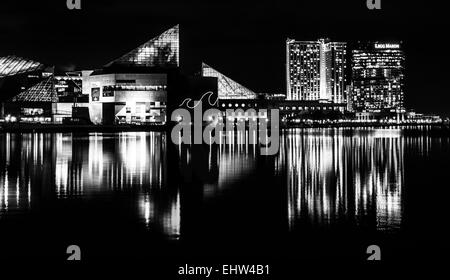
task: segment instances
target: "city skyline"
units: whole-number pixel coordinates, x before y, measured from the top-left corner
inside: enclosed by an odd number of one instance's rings
[[[14,56],[0,57],[1,105],[0,115],[7,122],[33,122],[65,124],[73,120],[99,125],[126,124],[152,124],[165,125],[170,122],[169,116],[183,95],[190,98],[199,97],[206,90],[218,96],[218,106],[222,109],[234,107],[258,107],[258,103],[266,108],[273,108],[283,111],[283,123],[292,124],[312,120],[329,122],[340,121],[403,123],[442,122],[442,118],[433,114],[417,114],[415,108],[404,108],[404,67],[405,57],[401,42],[390,41],[360,42],[349,47],[347,42],[334,42],[327,38],[314,41],[297,41],[293,39],[286,39],[286,85],[287,91],[282,99],[278,99],[279,93],[257,94],[206,64],[202,62],[201,77],[184,73],[180,65],[180,25],[178,24],[101,67],[93,70],[82,69],[77,72],[63,72],[56,79],[55,66],[47,66],[38,62]],[[236,99],[246,100],[237,104]]]

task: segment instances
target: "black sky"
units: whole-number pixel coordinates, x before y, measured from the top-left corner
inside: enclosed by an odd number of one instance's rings
[[[285,41],[287,37],[303,40],[314,40],[320,37],[327,37],[337,41],[378,40],[403,40],[407,58],[407,88],[405,96],[407,106],[422,112],[450,113],[448,84],[449,76],[449,54],[447,43],[449,20],[448,11],[441,1],[432,1],[382,0],[382,11],[371,11],[366,8],[366,0],[262,1],[191,1],[171,0],[161,1],[113,0],[82,0],[82,11],[69,11],[66,7],[66,0],[31,1],[1,0],[0,5],[0,56],[12,54],[59,66],[64,69],[87,69],[98,68],[176,24],[181,26],[182,68],[189,73],[199,70],[202,60],[257,92],[285,92]]]

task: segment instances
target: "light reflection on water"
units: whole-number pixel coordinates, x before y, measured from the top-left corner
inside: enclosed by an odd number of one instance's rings
[[[89,199],[114,193],[126,195],[132,193],[136,193],[138,197],[136,202],[140,218],[149,229],[158,228],[167,236],[177,238],[180,234],[180,194],[178,188],[168,188],[166,184],[167,178],[166,135],[162,133],[143,133],[99,134],[95,133],[83,135],[61,134],[8,134],[0,136],[0,145],[2,161],[0,172],[0,193],[2,197],[0,201],[0,218],[8,214],[23,212],[32,208],[34,198],[38,204],[45,196],[59,200],[70,199]]]
[[[233,185],[239,185],[243,179],[252,174],[255,170],[258,153],[259,148],[255,145],[248,144],[248,142],[238,140],[239,138],[236,133],[231,133],[222,135],[223,141],[221,145],[205,145],[201,146],[189,145],[178,145],[177,150],[180,161],[178,167],[181,171],[184,181],[191,182],[196,177],[200,179],[203,193],[203,198],[207,199],[219,196],[228,190],[232,189]],[[231,139],[230,143],[226,143],[225,138]]]
[[[77,136],[73,137],[69,135],[56,137],[56,163],[55,167],[56,185],[56,195],[61,198],[111,190],[136,189],[152,189],[161,188],[165,180],[166,149],[165,136],[154,133],[122,133],[117,135],[105,136],[98,134],[93,134],[83,137]]]
[[[98,133],[82,134],[0,134],[0,218],[12,218],[16,215],[37,209],[50,200],[91,200],[113,194],[126,197],[134,204],[136,213],[132,213],[149,231],[156,230],[171,238],[179,238],[182,233],[183,186],[195,179],[200,181],[202,200],[209,200],[236,188],[247,188],[243,182],[247,176],[254,176],[260,165],[270,165],[267,170],[274,170],[271,174],[258,174],[263,185],[268,177],[281,176],[288,186],[279,185],[279,189],[287,188],[286,204],[288,211],[289,228],[292,230],[304,224],[323,226],[349,222],[357,226],[369,227],[383,231],[401,229],[405,202],[405,177],[404,156],[409,149],[425,157],[433,144],[431,137],[406,137],[401,129],[361,129],[350,131],[346,129],[305,129],[284,131],[281,135],[280,153],[269,161],[258,155],[259,148],[241,143],[197,147],[191,146],[169,146],[170,138],[163,132],[150,132],[103,134]],[[169,160],[170,148],[177,157]]]
[[[300,133],[294,130],[286,131],[281,137],[281,152],[278,159],[278,168],[286,170],[288,189],[288,208],[289,224],[292,229],[300,221],[320,225],[328,225],[343,222],[355,221],[356,225],[374,225],[379,230],[386,230],[397,229],[401,227],[403,210],[404,166],[405,141],[400,129],[358,131],[349,135],[344,129],[322,130],[313,129]]]

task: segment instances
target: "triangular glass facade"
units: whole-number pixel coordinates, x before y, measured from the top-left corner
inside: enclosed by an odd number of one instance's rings
[[[218,93],[219,99],[255,99],[257,96],[257,94],[226,76],[204,63],[202,65],[202,77],[214,77],[218,78]]]
[[[0,57],[0,78],[7,76],[12,76],[24,73],[31,72],[43,69],[44,65],[38,62],[14,56],[8,56],[6,57]]]
[[[58,102],[58,99],[55,93],[53,76],[44,80],[32,87],[22,92],[11,100],[14,102]]]
[[[135,49],[130,52],[106,65],[107,66],[123,66],[127,67],[140,66],[147,67],[170,68],[174,68],[179,67],[179,26],[177,25]]]

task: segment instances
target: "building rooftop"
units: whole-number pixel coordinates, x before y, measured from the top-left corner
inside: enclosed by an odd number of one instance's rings
[[[11,100],[14,102],[58,102],[57,96],[55,92],[54,85],[53,76],[52,76],[42,81],[30,88],[22,92]]]
[[[121,57],[105,65],[105,67],[116,66],[126,66],[137,67],[135,66],[148,67],[173,68],[179,67],[179,25],[177,25],[172,28],[164,32],[160,35],[148,41],[137,48],[127,53]]]
[[[218,91],[219,99],[255,99],[257,96],[257,94],[249,89],[240,84],[228,77],[206,64],[204,62],[202,65],[202,77],[216,77],[218,80]]]
[[[15,75],[44,69],[44,65],[38,62],[31,60],[19,57],[12,55],[4,57],[0,57],[0,78],[7,76],[13,76]]]

